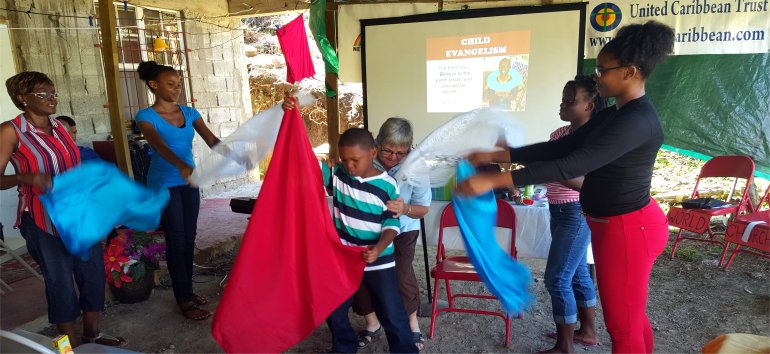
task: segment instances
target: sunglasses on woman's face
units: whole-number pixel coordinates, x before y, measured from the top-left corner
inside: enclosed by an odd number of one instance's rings
[[[36,93],[28,93],[28,95],[32,95],[39,99],[44,100],[50,100],[58,98],[58,94],[54,92],[40,92]]]

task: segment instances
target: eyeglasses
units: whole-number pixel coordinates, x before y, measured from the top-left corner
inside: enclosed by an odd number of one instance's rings
[[[28,93],[28,95],[32,95],[39,99],[44,100],[49,100],[58,98],[58,94],[54,92],[40,92],[36,93]]]
[[[390,157],[394,155],[398,158],[402,158],[407,155],[410,151],[404,152],[399,152],[393,151],[383,147],[379,147],[381,148],[379,149],[385,157]]]
[[[633,67],[639,70],[641,70],[638,66],[634,65],[623,65],[619,66],[607,68],[596,67],[595,69],[595,73],[597,77],[601,77],[604,73],[608,71],[626,67]]]
[[[619,66],[607,68],[596,67],[595,69],[595,73],[597,77],[601,77],[603,73],[608,71],[626,67],[626,65],[622,65],[624,66]]]

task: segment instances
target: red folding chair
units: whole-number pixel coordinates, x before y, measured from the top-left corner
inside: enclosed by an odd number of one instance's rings
[[[753,209],[756,211],[762,210],[766,203],[769,210],[770,208],[770,186],[769,184],[765,191],[764,195],[758,202],[755,208]]]
[[[444,208],[441,214],[438,239],[437,264],[431,271],[431,276],[435,279],[434,286],[431,324],[429,338],[434,338],[436,319],[441,312],[456,312],[496,316],[505,319],[505,347],[510,344],[510,328],[511,315],[504,312],[496,312],[463,308],[456,308],[454,299],[462,297],[484,299],[497,299],[491,295],[465,294],[451,294],[450,280],[461,281],[482,282],[467,256],[461,256],[447,257],[443,243],[444,229],[450,227],[457,227],[458,223],[451,203]],[[497,199],[497,205],[498,209],[496,226],[500,228],[508,228],[511,232],[510,254],[515,260],[517,255],[515,243],[516,218],[513,207],[503,200]],[[438,298],[439,280],[444,280],[447,295],[448,307],[439,309],[436,308]],[[517,314],[520,319],[521,314]]]
[[[691,240],[718,244],[724,247],[728,242],[716,239],[716,233],[711,227],[710,222],[712,217],[733,214],[738,214],[754,211],[748,194],[749,186],[752,180],[754,171],[754,162],[747,156],[717,156],[706,162],[702,168],[696,182],[691,198],[700,198],[698,187],[702,179],[712,177],[736,178],[732,189],[725,202],[730,202],[735,191],[738,179],[745,179],[746,182],[738,202],[731,202],[729,207],[710,209],[687,209],[680,207],[671,207],[667,215],[669,225],[679,228],[672,250],[671,257],[673,259],[679,244],[682,240]],[[700,235],[707,233],[709,238],[682,236],[684,230]],[[720,258],[720,266],[726,256],[724,251]]]
[[[768,186],[763,197],[758,202],[755,212],[738,216],[728,224],[725,236],[726,243],[723,250],[722,255],[726,254],[730,244],[736,244],[724,267],[722,271],[726,271],[738,253],[745,253],[750,254],[764,258],[770,259],[770,205],[768,205],[768,210],[758,210],[764,207],[764,203],[770,203],[770,186]],[[747,233],[748,227],[752,228]]]

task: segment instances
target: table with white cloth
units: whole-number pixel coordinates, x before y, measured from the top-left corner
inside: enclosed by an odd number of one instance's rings
[[[509,202],[513,207],[516,217],[516,238],[517,258],[536,258],[547,259],[551,243],[550,222],[550,212],[548,206],[523,206]],[[438,232],[441,214],[443,210],[449,203],[448,201],[432,201],[428,214],[424,216],[423,221],[425,232],[424,238],[427,244],[436,246],[438,241]],[[444,244],[447,249],[465,250],[458,227],[449,227],[444,230]],[[498,243],[507,253],[510,248],[510,232],[504,229],[496,228],[495,232]],[[426,275],[428,304],[432,301],[431,287],[430,268],[427,250],[423,245],[424,263]],[[594,261],[590,243],[587,252],[587,262],[592,265]],[[332,197],[327,196],[327,200],[330,211],[333,213]],[[422,244],[422,237],[418,239],[418,243]]]
[[[509,202],[513,207],[516,217],[516,247],[519,258],[536,258],[547,259],[551,243],[550,222],[550,214],[548,206],[536,206],[518,205]],[[450,203],[446,201],[432,201],[429,212],[424,218],[426,235],[428,245],[437,245],[439,224],[442,211]],[[464,246],[457,226],[444,229],[444,244],[447,249],[463,250]],[[498,243],[506,251],[510,249],[510,233],[505,229],[496,228],[495,232]],[[588,263],[593,264],[593,256],[590,246],[587,253]]]
[[[509,202],[513,206],[516,217],[516,245],[518,258],[534,258],[547,259],[551,243],[550,222],[550,214],[548,206],[529,206],[519,205]],[[424,218],[427,245],[436,246],[438,241],[438,233],[440,217],[443,210],[449,203],[448,201],[432,201],[428,214]],[[445,228],[444,235],[444,244],[447,249],[458,250],[465,250],[458,227]],[[510,233],[505,229],[495,228],[497,241],[506,252],[510,249]],[[593,264],[593,258],[591,247],[588,247],[588,264]],[[326,197],[330,209],[333,214],[332,197]],[[420,238],[417,243],[422,243]]]

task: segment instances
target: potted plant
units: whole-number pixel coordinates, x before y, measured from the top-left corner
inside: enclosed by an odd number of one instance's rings
[[[150,296],[154,283],[153,271],[158,269],[160,261],[165,260],[165,242],[160,235],[137,231],[129,229],[118,229],[114,237],[109,238],[104,255],[104,262],[107,282],[115,299],[123,303],[134,303],[146,300]]]

